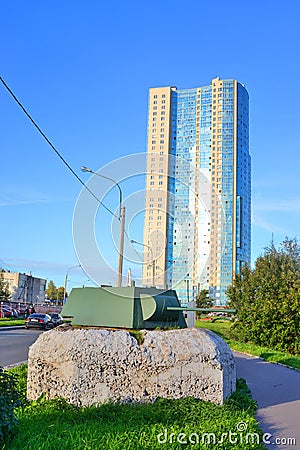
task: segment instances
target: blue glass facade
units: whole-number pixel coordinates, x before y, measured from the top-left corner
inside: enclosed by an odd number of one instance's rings
[[[188,89],[190,90],[174,91],[172,95],[171,120],[172,125],[171,140],[171,153],[175,156],[173,160],[173,169],[175,177],[173,188],[174,200],[168,209],[172,212],[173,217],[169,222],[169,229],[172,235],[168,241],[168,267],[171,268],[169,276],[168,284],[176,287],[177,293],[179,297],[185,300],[187,296],[187,287],[192,281],[193,255],[194,240],[193,213],[190,207],[190,198],[194,189],[194,182],[195,172],[193,169],[195,162],[196,130],[196,89]]]
[[[251,227],[251,191],[249,141],[248,93],[242,85],[233,80],[217,80],[218,83],[196,89],[172,90],[171,95],[170,133],[169,153],[172,157],[169,172],[169,197],[167,229],[167,253],[166,264],[168,269],[166,283],[175,288],[182,303],[192,299],[199,288],[208,288],[216,304],[226,304],[226,288],[231,284],[234,274],[239,272],[241,266],[246,263],[250,263]]]
[[[234,128],[235,124],[234,107],[234,81],[224,81],[222,92],[222,195],[222,206],[224,214],[224,220],[222,220],[221,243],[222,248],[220,264],[220,286],[218,287],[220,294],[220,303],[224,303],[225,291],[232,281],[233,271],[233,238],[233,223],[234,217],[233,213],[234,201],[234,167],[235,163],[234,150]]]
[[[251,251],[251,160],[249,152],[249,110],[248,106],[249,100],[247,91],[239,83],[237,86],[237,149],[236,154],[237,174],[236,193],[237,197],[236,208],[237,225],[236,230],[236,239],[237,243],[236,248],[237,253],[236,268],[236,273],[239,273],[241,267],[246,263],[250,263]]]

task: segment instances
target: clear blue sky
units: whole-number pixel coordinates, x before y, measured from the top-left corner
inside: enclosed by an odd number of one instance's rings
[[[45,2],[16,0],[2,3],[0,21],[0,73],[41,127],[74,169],[85,181],[89,177],[79,171],[82,164],[96,170],[114,160],[133,153],[145,152],[148,88],[174,84],[180,89],[209,84],[213,77],[234,78],[245,84],[250,96],[250,144],[252,160],[252,262],[259,255],[274,235],[275,243],[281,242],[285,235],[299,237],[300,201],[299,185],[300,143],[299,109],[300,93],[298,78],[300,70],[299,50],[300,38],[299,23],[300,3],[296,0],[281,2],[254,0],[250,2],[230,1],[201,2],[197,0],[177,1],[113,1],[109,2],[68,0]],[[78,264],[72,240],[72,216],[81,186],[43,140],[4,88],[0,85],[0,134],[1,156],[0,227],[1,235],[0,266],[10,270],[25,271],[54,281],[62,286],[68,267]],[[97,239],[104,247],[110,233],[110,216],[105,210],[99,209],[96,223]],[[89,282],[79,268],[70,272],[70,287]],[[142,221],[140,216],[132,228],[132,239],[142,240]],[[144,189],[141,177],[133,182],[124,183],[124,189],[128,194],[135,189]],[[108,206],[115,209],[118,203],[117,192],[112,191],[107,200]],[[107,250],[112,265],[117,262],[117,255]],[[115,282],[114,276],[103,275],[103,282]],[[129,263],[125,263],[125,273]]]

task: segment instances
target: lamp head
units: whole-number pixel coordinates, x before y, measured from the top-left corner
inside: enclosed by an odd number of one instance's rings
[[[82,166],[81,169],[82,171],[87,172],[92,172],[92,170],[84,166]]]

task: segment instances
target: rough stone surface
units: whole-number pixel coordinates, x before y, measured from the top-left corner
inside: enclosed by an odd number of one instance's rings
[[[236,376],[235,362],[231,351],[226,343],[211,331],[196,328],[162,331],[141,330],[145,341],[140,345],[130,333],[124,330],[90,329],[75,329],[64,325],[53,330],[41,334],[35,343],[30,347],[28,363],[28,398],[34,400],[45,392],[47,398],[63,397],[75,405],[87,405],[98,404],[104,401],[137,402],[151,402],[158,398],[179,398],[189,396],[220,404],[235,390]]]

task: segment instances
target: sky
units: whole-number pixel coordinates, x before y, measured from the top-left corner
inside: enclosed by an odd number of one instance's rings
[[[252,159],[252,263],[273,238],[277,245],[286,237],[299,237],[300,201],[299,183],[300,143],[299,111],[300,91],[298,87],[300,30],[298,22],[300,4],[297,0],[240,2],[235,0],[207,2],[197,0],[177,1],[113,1],[109,2],[68,0],[46,2],[14,0],[2,2],[0,20],[0,74],[60,153],[85,183],[90,176],[79,169],[84,165],[95,171],[106,166],[103,172],[114,177],[117,171],[125,199],[144,189],[144,178],[129,156],[146,152],[146,137],[148,88],[159,86],[175,86],[179,89],[208,85],[214,77],[236,79],[245,85],[250,97],[250,151]],[[43,139],[4,87],[0,84],[0,138],[1,160],[0,197],[0,267],[13,271],[30,272],[35,276],[54,280],[57,286],[63,285],[68,271],[68,289],[82,285],[93,285],[92,277],[78,266],[78,247],[84,248],[85,232],[73,241],[74,211],[79,200],[80,207],[75,218],[83,220],[93,214],[95,240],[111,270],[99,260],[99,278],[103,284],[116,283],[118,223],[108,211],[95,200],[91,206],[85,206],[79,182]],[[97,195],[104,195],[103,201],[117,216],[118,210],[118,190],[103,179],[93,177],[92,186]],[[141,213],[132,216],[126,229],[126,240],[143,241],[142,206]],[[124,261],[124,275],[130,266],[134,277],[138,275],[142,248],[136,245],[136,257]],[[113,234],[115,242],[114,247],[110,241]]]

